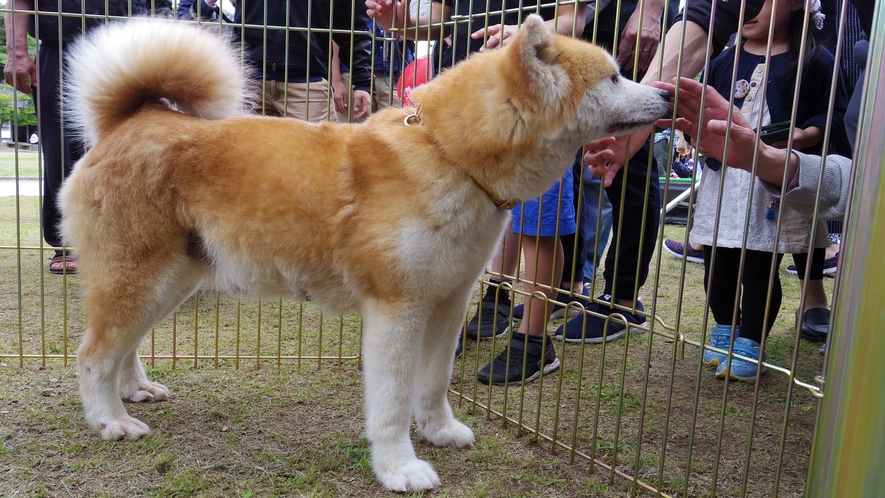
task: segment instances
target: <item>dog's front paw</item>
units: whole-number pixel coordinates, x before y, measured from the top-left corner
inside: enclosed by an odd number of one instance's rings
[[[419,459],[415,459],[391,471],[383,472],[378,472],[378,478],[384,487],[390,490],[401,492],[414,492],[432,489],[440,484],[439,478],[432,466],[427,462]]]
[[[470,428],[456,419],[452,418],[444,425],[437,428],[432,428],[429,424],[423,428],[422,432],[428,441],[437,446],[442,447],[464,447],[471,446],[475,440],[474,434]]]
[[[96,428],[98,433],[103,439],[112,441],[117,440],[128,439],[132,440],[141,438],[151,432],[148,425],[135,418],[126,416],[120,419],[108,422],[101,422]]]
[[[168,388],[161,384],[147,381],[136,383],[129,387],[121,390],[121,399],[133,402],[154,402],[167,400],[171,394]]]

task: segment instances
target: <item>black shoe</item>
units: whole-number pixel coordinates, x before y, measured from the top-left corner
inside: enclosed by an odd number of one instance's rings
[[[497,307],[494,301],[485,300],[481,301],[479,310],[472,318],[466,327],[466,337],[472,340],[487,339],[504,336],[509,331],[510,311],[510,299],[505,299],[502,298],[498,300]]]
[[[830,310],[826,308],[808,308],[801,318],[800,336],[805,339],[814,342],[825,342],[828,336],[830,314]],[[797,323],[799,320],[799,310],[796,311]]]
[[[620,314],[624,320],[617,318],[607,320],[592,315],[578,316],[568,321],[554,332],[554,339],[570,342],[601,343],[615,340],[626,336],[629,331],[626,321],[634,332],[641,332],[643,329],[635,329],[632,325],[643,326],[647,321],[644,313],[644,308],[640,300],[636,300],[636,314],[614,308],[606,303],[611,303],[612,299],[611,295],[602,295],[586,309],[602,315]]]
[[[485,384],[518,384],[531,381],[541,376],[557,371],[560,367],[560,362],[556,356],[552,341],[549,337],[539,337],[529,336],[527,342],[525,334],[514,332],[511,337],[509,348],[505,347],[503,351],[490,363],[481,368],[477,374],[478,381]]]

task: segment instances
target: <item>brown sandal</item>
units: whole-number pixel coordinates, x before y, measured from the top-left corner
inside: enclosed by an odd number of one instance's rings
[[[66,255],[57,255],[52,258],[49,265],[49,272],[52,274],[76,274],[78,271],[78,261],[75,255],[69,253]]]

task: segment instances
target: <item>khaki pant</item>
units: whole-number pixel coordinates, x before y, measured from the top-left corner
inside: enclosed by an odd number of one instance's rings
[[[375,94],[372,99],[372,113],[391,107],[403,107],[397,95],[396,87],[396,83],[399,77],[399,72],[395,72],[393,80],[390,80],[390,73],[386,73],[374,72],[374,88]],[[352,92],[349,72],[341,73],[341,78],[345,87]],[[355,122],[356,120],[348,120],[348,115],[335,112],[338,117],[338,122],[344,123],[349,122]]]
[[[252,80],[252,85],[256,90],[258,102],[254,109],[255,113],[270,116],[279,116],[300,119],[315,123],[327,121],[337,122],[336,112],[332,112],[331,92],[329,83],[325,79],[321,81],[305,83],[286,83],[274,80],[266,80],[262,86],[262,80]]]

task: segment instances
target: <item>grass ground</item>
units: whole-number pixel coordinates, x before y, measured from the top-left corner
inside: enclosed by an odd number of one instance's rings
[[[39,173],[38,156],[38,152],[22,151],[15,151],[12,149],[4,149],[0,151],[0,178],[12,178],[17,176],[23,178],[37,178]]]
[[[63,278],[45,273],[47,251],[0,249],[0,408],[0,496],[387,496],[372,476],[362,424],[359,352],[360,326],[357,316],[323,316],[310,307],[283,301],[264,302],[200,293],[155,331],[142,348],[151,377],[173,389],[173,399],[159,404],[130,404],[128,410],[152,426],[153,434],[136,442],[104,442],[89,434],[82,420],[73,360],[83,323],[77,276]],[[699,348],[671,338],[674,326],[689,341],[700,342],[703,313],[702,267],[655,255],[652,272],[641,294],[647,309],[653,306],[657,319],[648,332],[602,346],[557,345],[562,371],[525,386],[487,388],[476,383],[474,372],[502,348],[503,342],[468,344],[464,357],[456,363],[450,399],[458,416],[478,434],[473,449],[434,448],[415,433],[417,455],[432,462],[444,485],[427,496],[651,496],[649,492],[607,469],[632,477],[667,494],[691,496],[799,496],[803,495],[817,400],[808,390],[792,385],[787,374],[771,370],[758,386],[718,381],[700,362]],[[792,319],[800,295],[794,278],[782,273],[785,299],[768,343],[768,360],[791,371],[796,379],[811,384],[822,366],[816,345],[796,341]],[[35,198],[0,199],[0,247],[36,247],[40,241]],[[667,225],[664,236],[682,239],[685,228]]]

